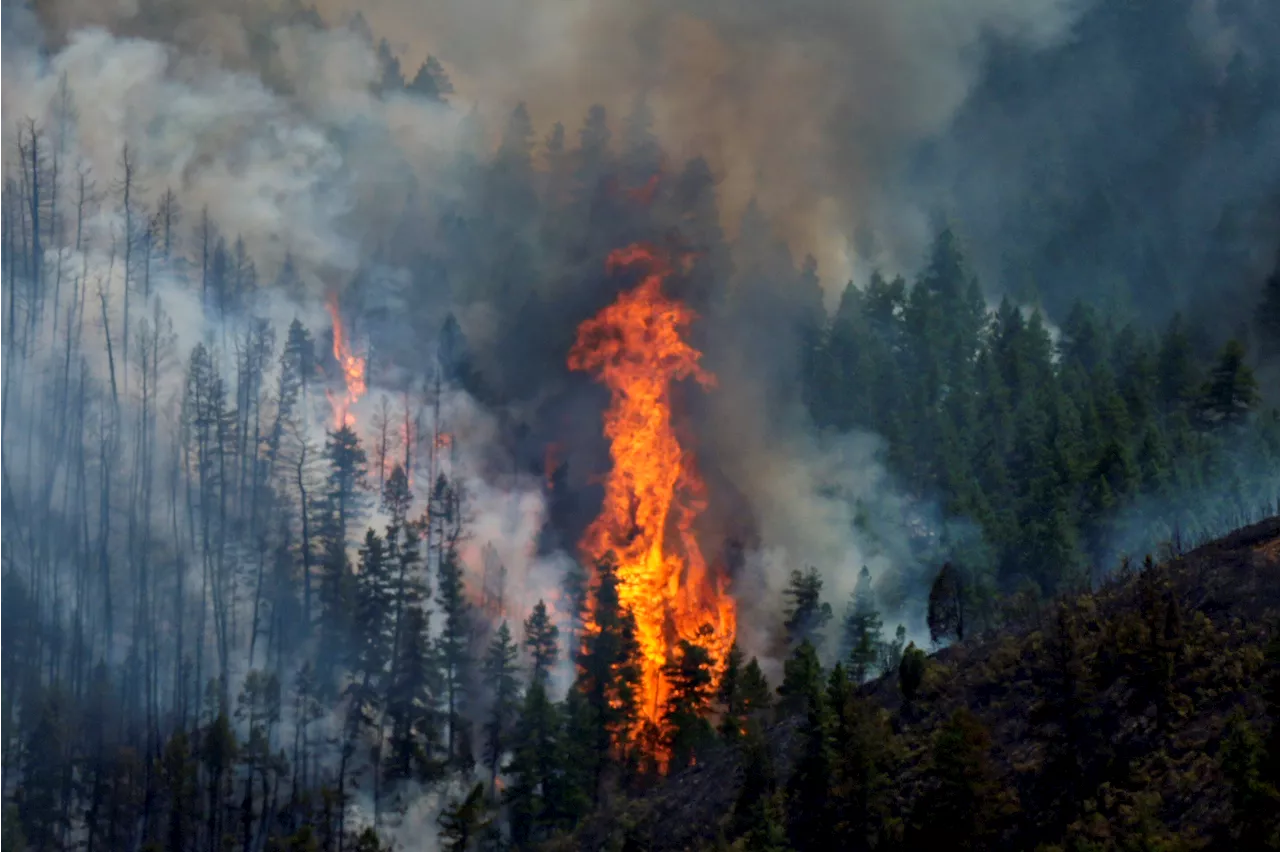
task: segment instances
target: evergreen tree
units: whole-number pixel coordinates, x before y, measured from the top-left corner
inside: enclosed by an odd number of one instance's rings
[[[351,672],[369,687],[377,685],[391,659],[393,636],[389,617],[394,592],[390,565],[387,561],[384,540],[369,529],[359,552],[359,570],[352,582],[354,593],[352,621],[353,640],[348,663]]]
[[[510,779],[506,794],[512,842],[522,848],[544,837],[557,821],[563,783],[559,764],[560,752],[559,735],[562,722],[557,708],[547,697],[544,679],[534,679],[526,692],[512,738],[512,757],[507,769]]]
[[[927,617],[932,641],[936,644],[941,640],[953,637],[958,641],[963,641],[965,630],[965,607],[966,590],[960,570],[948,561],[943,566],[932,586],[929,596]]]
[[[1092,680],[1079,636],[1076,617],[1066,603],[1060,603],[1057,610],[1054,633],[1048,645],[1049,661],[1044,716],[1052,727],[1048,756],[1041,778],[1048,800],[1055,802],[1062,827],[1068,826],[1077,817],[1086,792],[1090,787],[1093,765],[1098,759],[1102,746],[1098,739],[1095,728],[1098,714]]]
[[[352,613],[356,608],[357,592],[347,553],[348,531],[358,521],[364,502],[360,489],[365,485],[365,454],[354,431],[345,426],[330,435],[326,450],[329,463],[324,521],[320,531],[323,549],[320,592],[321,614],[318,671],[323,685],[332,687],[336,665],[340,662],[354,630]]]
[[[742,710],[749,716],[758,714],[769,709],[773,702],[773,694],[757,659],[753,656],[743,671],[742,679],[739,696]]]
[[[868,568],[863,565],[845,619],[842,645],[849,661],[851,678],[857,683],[865,681],[872,673],[874,668],[883,655],[882,622],[875,608],[874,595],[871,586],[871,576]]]
[[[358,436],[350,427],[345,425],[330,434],[326,445],[326,454],[329,464],[326,495],[332,528],[330,535],[345,547],[349,531],[360,523],[367,504],[363,491],[367,486],[367,458]]]
[[[710,710],[714,691],[713,661],[706,649],[685,640],[680,640],[673,658],[664,668],[664,674],[670,687],[663,718],[667,734],[667,747],[671,755],[669,766],[673,771],[691,765],[713,740],[713,730],[706,717]]]
[[[591,721],[592,734],[588,742],[592,743],[600,760],[610,758],[620,761],[627,756],[631,733],[639,716],[639,703],[642,699],[641,688],[640,650],[635,634],[634,615],[622,608],[618,596],[618,581],[615,564],[610,553],[597,566],[597,584],[594,591],[594,630],[584,638],[582,651],[577,660],[578,672],[576,688],[585,698]],[[594,795],[598,796],[603,768],[603,762],[595,764]]]
[[[495,785],[501,766],[502,756],[508,749],[510,731],[518,709],[519,697],[519,688],[517,680],[517,665],[518,651],[505,620],[499,627],[491,641],[483,663],[483,682],[490,698],[488,717],[485,727],[484,756],[491,777],[490,784]]]
[[[776,771],[769,745],[755,721],[748,723],[742,742],[743,779],[733,806],[731,821],[734,834],[745,838],[747,849],[757,850],[781,850],[786,848],[786,833],[779,807]]]
[[[435,709],[437,702],[439,674],[429,635],[429,617],[419,604],[406,609],[401,635],[401,647],[396,667],[386,695],[386,713],[389,726],[384,771],[388,780],[431,780],[441,775],[441,769],[432,757],[441,745]]]
[[[1245,362],[1244,346],[1235,340],[1227,342],[1220,355],[1218,361],[1202,391],[1199,411],[1202,422],[1211,427],[1222,426],[1226,427],[1237,426],[1247,418],[1259,399],[1258,384],[1252,371]]]
[[[531,681],[545,683],[558,658],[559,652],[558,640],[559,636],[559,627],[551,620],[544,601],[540,599],[524,623],[524,647],[529,652],[533,667],[531,673]]]
[[[815,689],[806,698],[805,718],[799,732],[801,742],[798,756],[786,789],[787,831],[791,846],[798,852],[813,852],[830,848],[830,823],[831,819],[830,784],[834,763],[831,735],[831,721],[826,699],[820,689]]]
[[[1231,786],[1231,818],[1232,848],[1247,852],[1260,852],[1280,846],[1280,822],[1275,815],[1280,812],[1280,791],[1263,779],[1263,767],[1265,752],[1262,741],[1240,709],[1236,708],[1228,718],[1223,737],[1220,760],[1223,772]]]
[[[918,805],[913,820],[914,844],[961,850],[984,850],[999,830],[1002,818],[1008,814],[1012,803],[996,778],[990,759],[990,736],[980,720],[965,708],[955,712],[934,737],[930,768],[931,786]]]
[[[819,695],[822,689],[823,670],[815,648],[809,640],[805,639],[785,663],[783,683],[779,686],[777,692],[781,698],[780,709],[785,716],[803,712],[815,695]]]
[[[916,647],[914,643],[910,643],[904,651],[898,669],[898,676],[901,692],[904,700],[908,705],[912,703],[919,691],[927,664],[927,658],[924,652]]]
[[[831,784],[832,810],[835,818],[834,833],[841,848],[857,852],[874,848],[887,814],[889,783],[889,770],[893,747],[893,736],[884,721],[880,710],[850,690],[835,709],[835,720],[832,740],[834,745],[834,763]]]
[[[446,752],[449,760],[465,762],[463,729],[466,724],[466,716],[463,711],[468,698],[467,692],[472,676],[472,613],[463,582],[463,567],[455,547],[449,542],[442,552],[438,568],[437,600],[444,622],[436,646],[440,663],[447,728]]]
[[[745,717],[742,704],[743,653],[736,642],[731,647],[725,662],[716,696],[721,710],[721,720],[717,730],[727,742],[735,742],[744,732]]]
[[[815,568],[810,567],[806,572],[792,571],[789,584],[784,594],[788,601],[784,626],[789,650],[793,650],[803,642],[809,641],[816,645],[822,645],[822,630],[832,617],[831,605],[821,601],[822,580]]]
[[[454,93],[454,88],[445,70],[434,56],[428,56],[406,88],[412,93],[433,101],[444,102],[448,96]]]

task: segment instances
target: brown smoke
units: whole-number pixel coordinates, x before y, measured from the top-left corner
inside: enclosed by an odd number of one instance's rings
[[[915,264],[927,233],[920,215],[896,202],[891,188],[902,155],[913,142],[941,129],[963,102],[978,71],[983,38],[992,34],[1034,45],[1048,45],[1064,35],[1084,0],[926,0],[891,4],[876,0],[801,0],[794,2],[707,0],[444,0],[426,4],[412,0],[317,0],[316,9],[331,24],[362,14],[376,37],[386,37],[408,75],[431,53],[443,62],[458,86],[460,103],[498,120],[520,100],[526,102],[541,133],[558,120],[573,134],[591,104],[604,104],[616,120],[642,95],[655,116],[655,130],[675,159],[704,155],[720,180],[720,201],[731,233],[748,200],[755,198],[796,254],[814,253],[828,288],[839,288],[856,263]],[[298,0],[271,0],[250,4],[229,0],[166,3],[161,13],[144,2],[89,3],[82,0],[51,0],[38,4],[44,20],[66,30],[89,23],[108,23],[219,56],[230,65],[244,61],[248,42],[235,22],[249,26],[273,13],[301,10]],[[854,232],[874,232],[879,256],[855,258],[850,242]]]

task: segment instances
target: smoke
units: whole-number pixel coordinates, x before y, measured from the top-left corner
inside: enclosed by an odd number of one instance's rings
[[[240,309],[266,321],[279,347],[294,316],[317,333],[319,359],[327,364],[325,297],[338,293],[357,349],[370,357],[369,393],[353,408],[369,453],[381,402],[413,421],[418,459],[437,432],[454,436],[440,466],[414,470],[416,506],[428,500],[434,473],[447,472],[465,493],[467,588],[488,619],[518,625],[541,598],[570,632],[560,590],[578,533],[595,510],[592,479],[608,463],[599,429],[600,390],[563,365],[574,327],[614,295],[595,245],[678,230],[698,250],[719,244],[721,222],[741,237],[731,252],[707,252],[676,282],[705,316],[698,333],[719,388],[682,399],[713,496],[708,534],[744,545],[734,584],[743,647],[769,661],[778,651],[780,596],[792,570],[820,569],[826,598],[840,616],[862,566],[870,569],[886,622],[921,637],[923,561],[952,529],[935,506],[901,493],[886,469],[878,436],[813,434],[796,387],[800,328],[820,317],[851,275],[916,268],[940,211],[957,218],[993,291],[1011,285],[1005,273],[1054,240],[1056,231],[1031,232],[1012,259],[1001,255],[1037,181],[1037,142],[1074,123],[1087,128],[1062,143],[1074,173],[1103,184],[1150,149],[1102,145],[1099,116],[1114,127],[1139,77],[1121,63],[1101,66],[1083,84],[1054,79],[1043,102],[1002,101],[991,56],[1067,55],[1096,4],[1082,0],[724,2],[447,0],[439,3],[321,1],[317,18],[290,0],[256,3],[51,0],[27,9],[6,1],[2,131],[7,177],[25,187],[18,138],[38,126],[45,186],[58,186],[57,213],[47,206],[43,290],[63,286],[49,316],[35,317],[22,284],[23,354],[5,341],[6,440],[24,444],[21,466],[6,464],[6,511],[32,503],[32,516],[73,492],[71,448],[90,448],[89,476],[107,492],[139,449],[110,444],[105,435],[143,425],[142,399],[160,413],[153,440],[158,484],[180,456],[185,364],[195,344],[208,344],[229,388],[249,340],[202,288],[220,234],[243,279],[257,281]],[[531,216],[505,228],[483,229],[493,204],[481,170],[517,101],[526,104],[540,138],[559,120],[574,133],[591,104],[605,104],[616,133],[619,115],[649,113],[665,158],[651,222],[606,198],[567,224]],[[1142,218],[1143,240],[1204,235],[1231,203],[1260,203],[1277,184],[1273,114],[1265,113],[1255,127],[1201,149],[1172,192],[1169,219]],[[444,387],[437,407],[426,404],[446,311],[456,315],[481,377]],[[382,36],[406,78],[431,54],[443,62],[460,93],[450,106],[380,82],[388,66]],[[1257,39],[1198,3],[1194,41],[1218,67]],[[121,351],[144,317],[163,329],[165,360],[156,388],[142,389],[139,347]],[[536,470],[548,443],[565,444],[569,480],[550,496]],[[123,257],[172,225],[173,247],[147,267]],[[1129,235],[1112,220],[1108,234],[1064,241],[1068,249],[1104,245],[1107,258]],[[301,430],[317,451],[329,415],[318,392]],[[438,802],[420,800],[406,836],[422,839]],[[65,417],[79,379],[93,387],[82,421]],[[201,581],[199,561],[173,541],[190,592]],[[167,504],[149,519],[157,541],[179,527]],[[238,625],[256,618],[248,581],[233,602]],[[565,251],[551,235],[581,223],[595,230]],[[1064,296],[1087,289],[1079,277],[1054,278]],[[179,205],[171,223],[156,218],[171,190]],[[552,684],[562,692],[572,675],[563,659]],[[1250,258],[1267,241],[1250,231],[1243,239]],[[106,510],[64,507],[97,523]],[[798,273],[794,259],[809,252],[819,263]],[[547,525],[563,535],[553,546],[540,540]],[[724,309],[724,291],[733,287],[741,306]],[[130,642],[118,624],[117,662]],[[119,545],[121,527],[94,534]],[[261,385],[273,388],[277,367],[267,366]]]
[[[359,14],[376,35],[387,39],[402,68],[410,73],[430,54],[444,62],[464,99],[496,122],[521,100],[544,128],[558,120],[573,128],[593,103],[622,115],[643,95],[665,150],[677,161],[701,155],[711,162],[727,218],[733,222],[755,198],[796,251],[815,254],[835,293],[858,265],[876,262],[912,267],[928,236],[928,211],[903,206],[895,183],[914,145],[945,128],[979,78],[988,38],[1043,49],[1065,38],[1086,0],[987,0],[959,5],[941,0],[908,4],[811,0],[798,4],[597,0],[578,3],[450,0],[425,6],[400,0],[366,3],[326,0],[316,7],[327,22],[341,22]],[[274,69],[284,74],[303,103],[334,116],[367,116],[371,107],[352,92],[379,72],[376,62],[350,40],[318,50],[316,43],[345,37],[299,33],[288,26],[274,31]],[[292,5],[277,1],[245,14],[237,4],[169,4],[170,28],[164,36],[190,51],[237,64],[249,63],[254,29],[273,12],[288,13]],[[162,24],[130,3],[108,9],[80,3],[42,3],[42,16],[66,34],[89,22],[154,33]],[[882,250],[874,257],[863,256],[850,242],[858,231],[876,231]]]
[[[557,119],[574,128],[590,104],[603,103],[614,117],[642,100],[671,167],[696,154],[710,163],[718,209],[730,226],[755,204],[791,255],[815,254],[828,304],[848,276],[873,264],[913,269],[930,235],[937,202],[913,191],[946,183],[924,182],[914,157],[925,144],[945,140],[946,177],[968,173],[969,162],[1000,162],[952,133],[957,120],[991,108],[973,98],[991,85],[987,62],[995,49],[1027,55],[1065,49],[1094,4],[1085,0],[884,3],[811,0],[799,4],[593,0],[580,3],[448,2],[429,4],[324,0],[311,11],[285,0],[244,6],[230,3],[89,3],[53,0],[36,4],[31,17],[7,4],[5,140],[10,144],[25,117],[58,130],[60,142],[103,190],[116,183],[128,143],[139,205],[153,207],[167,189],[178,193],[185,212],[180,235],[192,255],[202,216],[237,231],[261,278],[270,280],[290,257],[304,286],[293,310],[319,320],[318,301],[328,291],[351,289],[357,301],[395,316],[412,288],[434,306],[453,306],[479,348],[497,350],[512,306],[467,299],[475,284],[416,282],[395,266],[412,242],[437,250],[428,228],[417,228],[475,190],[464,162],[485,152],[514,103],[523,102],[543,130]],[[830,441],[809,435],[797,398],[784,391],[795,365],[780,366],[758,392],[756,367],[793,348],[790,340],[770,340],[748,367],[732,372],[735,355],[752,347],[750,321],[713,312],[712,359],[725,381],[705,406],[709,425],[730,420],[740,427],[714,439],[704,457],[743,497],[760,545],[764,600],[773,598],[790,569],[814,563],[827,575],[832,600],[843,602],[862,563],[884,578],[911,561],[907,534],[885,522],[874,537],[856,523],[860,506],[908,506],[896,494],[869,435]],[[530,543],[547,514],[534,481],[491,474],[500,421],[513,413],[481,411],[454,411],[475,453],[464,474],[480,528],[467,564],[480,565],[482,546],[492,543],[513,582],[546,593],[555,580]],[[406,77],[431,54],[443,61],[461,95],[458,110],[400,91],[375,93],[386,66],[375,41],[383,36]],[[408,316],[377,340],[390,362],[367,398],[399,394],[421,358],[425,328]],[[999,204],[958,203],[972,232],[997,225],[1032,178],[1000,179],[985,175]],[[1222,62],[1242,36],[1202,3],[1194,20],[1207,54]],[[116,203],[102,205],[86,240],[100,265],[123,223]],[[1039,112],[1009,114],[1006,145],[1018,146]],[[542,398],[576,394],[562,376],[543,374]],[[778,305],[811,298],[773,283]],[[547,361],[563,359],[560,341],[548,334]],[[183,342],[208,338],[209,328],[178,331]],[[734,249],[739,267],[758,262],[753,252]],[[584,295],[591,281],[568,287]],[[45,37],[50,53],[32,50]]]
[[[665,147],[674,157],[707,156],[719,180],[722,203],[733,221],[754,196],[797,250],[817,255],[833,286],[841,286],[850,272],[848,239],[859,226],[891,226],[889,260],[912,265],[923,245],[925,224],[891,198],[891,181],[908,147],[943,127],[965,99],[981,68],[982,41],[989,35],[1039,47],[1053,44],[1065,34],[1083,3],[1066,1],[890,4],[812,0],[798,4],[595,0],[584,3],[445,2],[426,8],[403,1],[353,5],[338,0],[321,6],[328,16],[362,12],[376,32],[393,33],[392,46],[411,68],[430,52],[457,71],[461,89],[484,105],[526,101],[539,120],[575,123],[591,103],[605,104],[615,115],[630,108],[637,92],[643,93]]]

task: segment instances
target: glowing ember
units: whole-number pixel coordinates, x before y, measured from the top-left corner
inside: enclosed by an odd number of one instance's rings
[[[693,466],[692,454],[681,447],[671,421],[671,383],[693,377],[703,388],[714,386],[715,378],[698,365],[702,354],[681,339],[681,332],[697,317],[687,306],[662,294],[662,283],[670,269],[649,247],[635,245],[610,253],[609,270],[642,263],[648,270],[640,285],[579,326],[577,340],[567,359],[571,369],[593,372],[611,391],[611,405],[605,414],[604,431],[611,444],[612,469],[607,477],[603,509],[579,543],[584,556],[592,564],[612,550],[618,564],[620,602],[634,613],[643,660],[644,691],[643,716],[658,722],[669,690],[661,671],[676,643],[683,638],[708,650],[716,664],[723,663],[734,637],[737,613],[724,576],[709,571],[691,526],[705,505],[704,487]]]
[[[347,426],[354,428],[355,418],[350,409],[366,392],[365,370],[366,364],[365,359],[354,354],[351,349],[346,337],[338,308],[336,297],[331,297],[326,304],[333,324],[333,355],[341,367],[345,386],[345,395],[339,400],[332,393],[327,394],[334,413],[334,430]]]

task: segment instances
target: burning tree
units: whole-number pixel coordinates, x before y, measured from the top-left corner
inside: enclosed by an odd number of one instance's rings
[[[612,468],[607,478],[603,508],[579,544],[587,563],[596,565],[612,552],[616,560],[620,603],[634,615],[642,665],[641,718],[658,724],[670,690],[665,668],[681,641],[705,650],[716,666],[725,660],[734,638],[736,610],[722,573],[709,569],[693,530],[693,522],[705,504],[704,487],[695,470],[692,452],[681,446],[672,422],[671,388],[674,381],[692,378],[705,388],[714,387],[715,377],[699,365],[701,354],[680,336],[696,317],[691,309],[661,292],[670,267],[652,248],[634,244],[609,254],[608,270],[639,265],[646,270],[642,282],[581,326],[567,362],[572,369],[592,372],[611,391],[611,403],[604,416],[604,431],[611,445]]]

